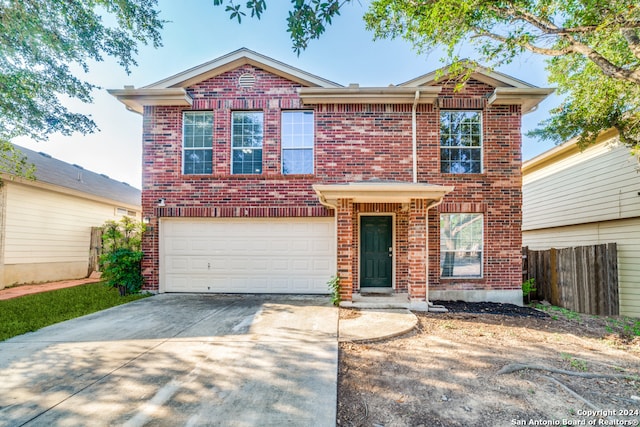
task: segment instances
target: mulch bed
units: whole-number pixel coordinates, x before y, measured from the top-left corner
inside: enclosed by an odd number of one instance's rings
[[[443,301],[432,301],[436,305],[441,305],[448,309],[450,313],[463,313],[486,314],[490,314],[503,315],[517,317],[526,317],[545,318],[550,316],[546,313],[530,307],[523,307],[509,304],[486,302]]]

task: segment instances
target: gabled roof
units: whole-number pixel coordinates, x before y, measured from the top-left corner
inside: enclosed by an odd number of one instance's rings
[[[162,105],[190,107],[193,101],[185,89],[196,83],[221,74],[246,64],[252,65],[302,85],[298,92],[303,103],[308,105],[341,103],[346,104],[405,104],[434,103],[442,87],[435,84],[438,73],[446,74],[447,68],[432,72],[396,86],[380,87],[361,87],[356,84],[345,87],[257,53],[243,48],[147,86],[137,89],[127,85],[124,89],[107,91],[116,97],[132,111],[142,113],[144,106]],[[554,90],[553,89],[539,88],[503,74],[479,67],[471,77],[496,88],[488,99],[488,105],[521,105],[523,113],[531,111]]]
[[[70,190],[75,193],[83,193],[90,198],[105,199],[132,207],[139,207],[141,203],[141,191],[125,183],[114,180],[105,175],[99,174],[85,169],[80,166],[56,159],[47,154],[15,145],[17,149],[26,156],[28,162],[36,166],[34,186],[44,183]],[[21,179],[22,183],[30,184],[31,181]]]
[[[472,79],[479,81],[495,88],[493,92],[488,99],[488,105],[522,105],[523,114],[534,110],[538,104],[554,91],[554,89],[548,88],[540,88],[509,76],[505,74],[488,69],[484,67],[478,66],[471,75]],[[414,87],[432,86],[438,84],[442,84],[443,76],[446,76],[450,67],[446,66],[398,85],[400,87]]]
[[[192,99],[185,89],[195,84],[247,64],[260,68],[271,73],[300,84],[306,87],[340,88],[341,85],[309,73],[245,48],[241,48],[233,52],[141,88],[136,89],[126,85],[124,89],[108,90],[110,94],[116,97],[127,106],[129,110],[141,113],[145,105],[161,105],[188,106],[192,105]]]
[[[197,83],[219,75],[244,65],[249,64],[304,86],[319,87],[341,87],[341,85],[309,73],[248,49],[242,48],[225,55],[154,83],[143,87],[143,89],[185,88]]]
[[[531,88],[537,88],[535,86],[514,78],[505,74],[490,70],[484,67],[478,66],[471,76],[471,78],[487,84],[494,87]],[[447,75],[450,66],[446,66],[397,85],[398,86],[406,87],[427,86],[435,84],[441,84],[442,77]]]

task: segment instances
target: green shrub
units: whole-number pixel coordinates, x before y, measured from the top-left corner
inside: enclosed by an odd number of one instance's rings
[[[531,294],[533,294],[538,290],[535,286],[535,280],[534,278],[530,278],[523,282],[522,285],[522,289],[523,297],[528,301],[530,301]]]
[[[106,282],[107,285],[116,288],[120,290],[121,295],[134,294],[140,292],[143,282],[143,278],[141,270],[141,262],[143,255],[142,251],[136,251],[126,248],[120,248],[105,254],[101,258],[101,262],[103,266],[102,277]]]
[[[341,301],[340,290],[340,279],[338,275],[334,275],[327,283],[330,291],[331,303],[335,306],[339,306]]]
[[[108,286],[119,289],[121,296],[140,292],[143,282],[143,277],[141,271],[141,263],[143,256],[141,249],[141,243],[142,235],[145,230],[145,225],[126,216],[119,221],[107,220],[103,227],[103,253],[100,257],[100,265],[103,278]]]

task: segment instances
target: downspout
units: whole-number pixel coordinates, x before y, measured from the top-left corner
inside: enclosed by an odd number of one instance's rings
[[[336,239],[336,251],[335,266],[336,274],[338,274],[338,261],[337,257],[338,253],[337,243],[338,235],[338,218],[337,199],[335,204],[331,203],[320,193],[316,191],[320,203],[324,206],[330,209],[334,209],[334,227]]]
[[[420,97],[420,91],[416,89],[412,110],[412,140],[413,174],[413,183],[418,183],[417,174],[417,107],[418,101]]]

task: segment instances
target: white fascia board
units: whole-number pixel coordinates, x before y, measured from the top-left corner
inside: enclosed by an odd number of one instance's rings
[[[513,88],[497,87],[488,99],[488,105],[521,105],[523,115],[534,110],[540,102],[547,98],[555,90],[550,88]]]
[[[130,110],[142,114],[144,106],[154,106],[158,105],[169,106],[179,106],[190,107],[193,101],[190,95],[182,88],[153,89],[145,88],[136,89],[132,88],[127,88],[123,89],[111,89],[107,92],[115,97],[121,102]]]
[[[336,83],[309,73],[245,48],[240,49],[184,71],[144,87],[145,88],[155,88],[188,87],[196,83],[221,74],[246,64],[252,65],[272,73],[307,86],[330,87],[343,87]]]
[[[472,73],[471,78],[490,85],[494,87],[532,88],[536,88],[536,86],[527,83],[523,81],[502,73],[490,70],[484,67],[479,67]],[[440,83],[445,79],[449,66],[447,66],[400,84],[397,86],[417,86],[428,85],[434,83]],[[436,76],[440,73],[442,76],[436,82]]]

